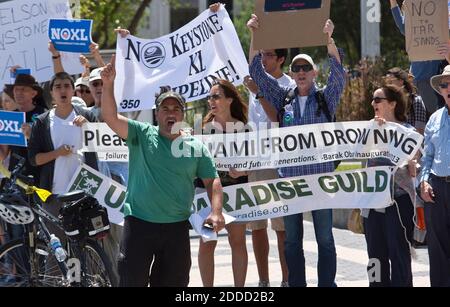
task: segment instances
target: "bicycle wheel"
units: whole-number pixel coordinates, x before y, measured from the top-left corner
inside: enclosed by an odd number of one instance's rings
[[[81,265],[81,287],[113,287],[117,286],[117,278],[113,272],[111,263],[104,251],[94,239],[88,239],[86,241],[82,254],[79,258]]]
[[[57,265],[56,260],[50,252],[48,246],[41,241],[37,242],[36,247],[31,254],[30,249],[26,240],[22,239],[16,239],[6,243],[0,247],[0,287],[62,287],[69,286],[68,282],[64,279],[62,273]]]

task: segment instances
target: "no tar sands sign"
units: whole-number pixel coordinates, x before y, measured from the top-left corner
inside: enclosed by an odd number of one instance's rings
[[[322,0],[279,0],[277,1],[269,0],[265,2],[264,11],[267,12],[285,11],[292,10],[297,10],[314,9],[321,8],[322,4]]]
[[[411,0],[405,2],[405,27],[406,49],[411,61],[439,60],[445,58],[437,52],[437,46],[447,43],[449,36],[448,27],[449,23],[448,18],[448,0]]]

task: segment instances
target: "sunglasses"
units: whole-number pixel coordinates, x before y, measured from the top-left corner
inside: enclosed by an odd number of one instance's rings
[[[217,100],[221,98],[222,97],[218,94],[214,94],[206,96],[206,98],[208,101],[211,100]]]
[[[291,67],[291,71],[295,73],[300,72],[301,70],[305,72],[311,72],[309,71],[313,70],[313,66],[309,64],[305,64],[303,65],[292,65]]]
[[[439,86],[441,89],[447,89],[449,85],[449,83],[440,83]]]
[[[383,100],[387,100],[387,98],[383,97],[373,97],[372,100],[373,101],[377,104],[382,102]]]

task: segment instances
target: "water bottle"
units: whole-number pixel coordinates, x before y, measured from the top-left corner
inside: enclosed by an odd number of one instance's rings
[[[294,112],[293,108],[291,104],[287,104],[284,108],[285,111],[283,115],[283,120],[284,126],[288,126],[292,125],[292,124],[294,120]]]
[[[56,235],[52,234],[51,233],[50,240],[50,244],[56,258],[58,262],[63,262],[66,258],[66,253],[62,246],[60,241],[58,237]]]

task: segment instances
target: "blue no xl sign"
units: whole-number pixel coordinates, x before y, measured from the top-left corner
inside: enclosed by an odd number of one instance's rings
[[[20,146],[26,147],[27,143],[26,139],[21,129],[22,124],[25,123],[25,112],[16,112],[0,111],[0,144],[4,144]]]
[[[49,37],[57,50],[61,51],[79,53],[85,53],[89,52],[89,46],[92,41],[91,34],[92,24],[92,20],[85,20],[51,19],[49,21]]]

